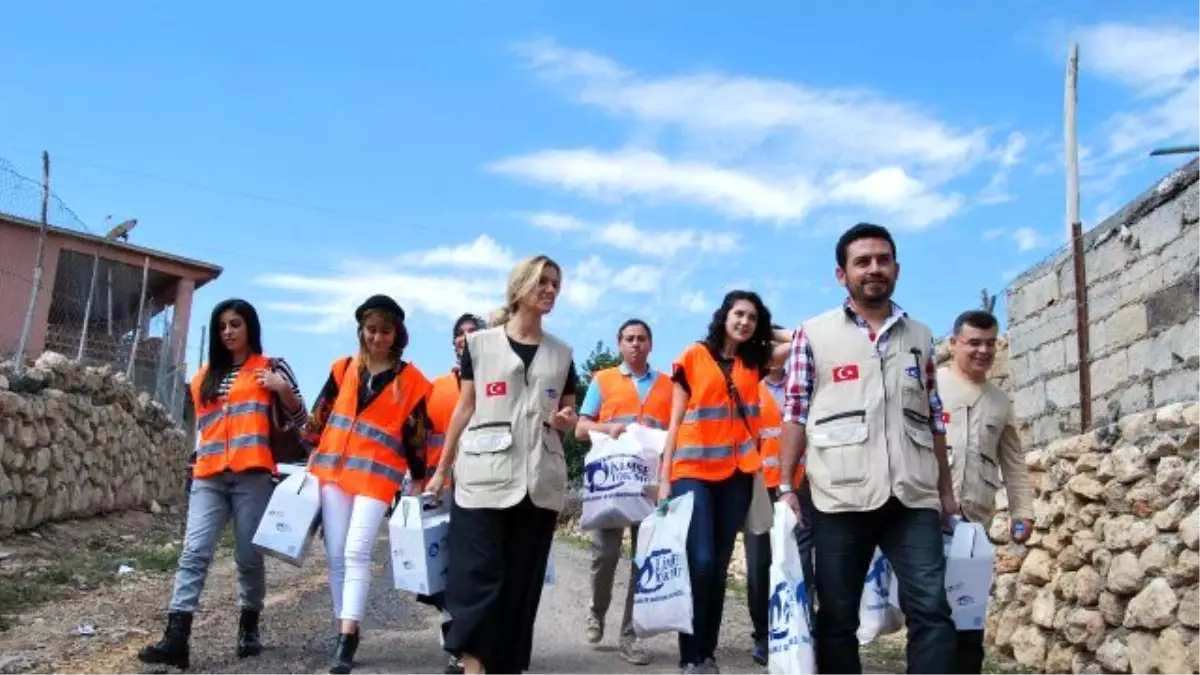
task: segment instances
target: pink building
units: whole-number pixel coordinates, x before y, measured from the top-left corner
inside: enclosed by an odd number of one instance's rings
[[[194,290],[219,277],[222,267],[76,231],[50,226],[44,248],[42,286],[36,302],[32,328],[25,351],[26,358],[35,358],[47,349],[76,358],[86,315],[88,327],[83,361],[124,367],[138,322],[143,266],[148,259],[146,302],[135,368],[140,371],[182,365]],[[0,213],[0,358],[7,358],[16,350],[28,305],[39,231],[39,223]],[[164,334],[156,335],[146,329],[163,312],[171,311],[169,327]],[[94,287],[92,281],[94,267],[97,272]]]

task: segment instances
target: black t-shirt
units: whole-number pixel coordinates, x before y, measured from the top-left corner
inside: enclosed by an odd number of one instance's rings
[[[509,344],[528,370],[539,346],[520,343],[508,337]],[[473,367],[468,345],[464,345],[462,356],[460,360],[459,373],[460,380],[474,380]],[[573,360],[569,367],[568,374],[562,390],[562,396],[575,395],[577,391],[577,374]]]

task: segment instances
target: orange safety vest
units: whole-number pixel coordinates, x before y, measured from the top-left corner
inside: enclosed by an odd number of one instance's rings
[[[672,458],[671,479],[691,478],[715,482],[728,478],[738,471],[751,474],[761,470],[762,464],[757,448],[760,415],[759,375],[745,366],[740,359],[735,358],[731,374],[731,379],[744,407],[744,421],[728,391],[725,375],[704,344],[698,343],[689,347],[677,361],[675,365],[683,370],[691,390],[682,424],[679,429]]]
[[[201,402],[201,386],[209,366],[203,366],[193,379],[190,386],[199,436],[193,478],[206,478],[226,471],[241,472],[256,469],[277,470],[269,444],[271,392],[259,384],[255,371],[268,368],[270,359],[257,353],[246,359],[224,397],[207,403]]]
[[[434,379],[432,389],[428,397],[426,410],[433,428],[426,444],[426,460],[430,477],[439,463],[444,447],[446,434],[460,395],[460,384],[456,373],[452,372]],[[447,476],[446,485],[450,483],[449,476]]]
[[[323,432],[317,452],[310,459],[309,472],[323,482],[335,483],[348,494],[370,497],[390,504],[401,487],[408,469],[401,432],[404,423],[418,403],[429,394],[431,384],[414,364],[407,364],[392,383],[363,410],[358,413],[359,362],[357,356],[348,363],[344,359],[334,364],[333,375],[338,387],[338,394]],[[398,384],[399,396],[395,393]]]
[[[657,373],[645,401],[640,401],[638,391],[631,377],[622,373],[619,367],[610,367],[594,373],[592,384],[598,386],[601,396],[601,407],[598,414],[597,422],[639,423],[652,428],[666,430],[669,424],[672,402],[673,385],[665,374]]]
[[[769,488],[778,488],[781,483],[781,467],[780,454],[782,430],[782,411],[765,381],[760,384],[761,414],[761,425],[759,435],[760,442],[759,449],[762,459],[764,484]],[[799,463],[795,471],[793,487],[798,487],[803,479],[805,468],[804,463]]]

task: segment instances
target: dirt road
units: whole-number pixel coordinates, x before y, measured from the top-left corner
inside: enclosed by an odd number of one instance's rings
[[[153,672],[135,660],[136,648],[160,635],[172,579],[170,572],[134,572],[98,588],[32,607],[17,616],[9,629],[0,633],[0,673],[37,672]],[[239,660],[232,655],[237,615],[232,558],[222,551],[212,570],[194,626],[191,672],[226,673],[276,672],[327,673],[327,659],[334,636],[321,547],[317,541],[302,569],[269,560],[269,592],[262,627],[267,650],[258,658]],[[555,544],[556,584],[545,589],[540,610],[531,672],[575,673],[677,672],[675,636],[661,636],[647,642],[655,658],[653,665],[636,669],[619,658],[614,647],[620,611],[610,610],[605,642],[595,648],[584,641],[588,591],[588,553],[575,543],[561,539]],[[392,590],[385,564],[385,550],[380,547],[356,673],[412,672],[439,673],[447,660],[437,641],[439,617],[433,609],[415,602],[412,595]],[[744,598],[730,593],[718,659],[724,672],[766,672],[749,661],[749,623]],[[90,625],[95,635],[76,635],[80,622]],[[614,596],[623,597],[625,580],[620,580]]]

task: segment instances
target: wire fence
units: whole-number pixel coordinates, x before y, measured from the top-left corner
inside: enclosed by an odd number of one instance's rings
[[[5,243],[0,248],[0,362],[11,363],[16,371],[34,362],[43,351],[53,351],[88,366],[107,366],[126,375],[135,388],[162,404],[176,421],[183,420],[186,397],[186,330],[175,330],[174,278],[151,269],[148,257],[139,265],[128,264],[129,250],[122,251],[116,241],[93,231],[52,191],[46,201],[46,223],[52,227],[89,235],[84,246],[47,246],[37,287],[37,242],[42,218],[43,182],[22,175],[13,165],[0,157],[0,219],[4,220]],[[32,321],[25,321],[32,303]]]

